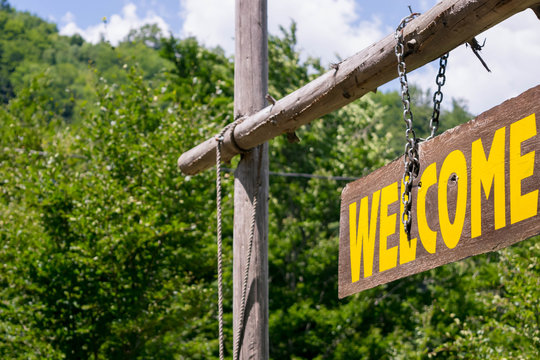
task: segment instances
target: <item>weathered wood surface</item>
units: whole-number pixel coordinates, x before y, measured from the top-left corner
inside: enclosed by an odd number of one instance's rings
[[[535,13],[539,20],[540,18],[540,4],[538,4],[536,5],[531,8]]]
[[[233,130],[226,132],[222,158],[227,161],[240,152],[234,144],[234,140],[243,149],[250,149],[279,135],[293,130],[343,106],[397,77],[394,33],[340,63],[336,70],[331,70],[306,85],[258,112],[249,116]],[[404,30],[404,38],[406,45],[405,58],[409,72],[439,57],[443,54],[470,40],[475,36],[509,17],[530,7],[539,4],[539,0],[444,0],[408,24]],[[177,163],[184,174],[196,174],[215,165],[215,139],[211,138],[181,155]]]
[[[236,331],[239,323],[243,280],[249,241],[252,212],[253,193],[258,189],[258,205],[256,211],[256,222],[248,281],[243,333],[241,333],[239,359],[268,359],[269,353],[268,324],[268,171],[268,145],[264,144],[262,148],[258,148],[243,156],[235,172],[233,266],[233,327]],[[267,0],[236,0],[235,17],[236,29],[234,109],[235,116],[252,114],[266,106],[265,96],[267,92],[268,67],[267,56]],[[257,187],[259,168],[261,185]]]
[[[347,185],[342,194],[340,226],[339,267],[339,297],[342,298],[351,294],[471,256],[501,249],[540,233],[539,197],[540,177],[540,85],[484,113],[467,123],[447,131],[431,140],[420,144],[419,150],[421,166],[420,174],[414,181],[413,195],[411,244],[401,230],[401,180],[404,168],[402,157],[364,177]],[[351,256],[351,246],[359,242],[351,244],[351,238],[366,228],[351,234],[351,204],[356,203],[357,214],[353,215],[359,225],[360,202],[367,196],[369,205],[368,217],[376,196],[380,199],[375,221],[369,218],[369,230],[375,225],[372,275],[367,277],[364,271],[365,252],[362,247],[361,263],[356,262],[354,267],[359,273],[351,270],[351,261],[360,258]],[[444,161],[457,154],[458,149],[466,163],[465,172],[458,162],[445,167]],[[402,263],[401,257],[407,255],[407,249],[416,244],[416,257]],[[443,221],[458,224],[462,221],[463,227],[451,228],[447,222],[444,239],[441,230]],[[482,163],[478,154],[493,158],[489,166],[476,166]],[[489,175],[482,184],[478,182],[479,177],[488,174],[492,171],[497,172],[489,185]],[[373,196],[375,192],[385,188],[390,190],[385,195]],[[434,242],[429,241],[431,234],[428,229],[436,233]],[[471,158],[473,141],[475,145],[474,162]],[[439,215],[447,212],[441,209],[448,204],[447,217]],[[421,223],[421,213],[425,213],[426,222]],[[383,266],[386,270],[381,271],[381,264],[392,264],[396,266]],[[484,148],[480,154],[478,138]],[[446,193],[447,201],[439,198]],[[425,199],[419,197],[419,192],[423,192]],[[353,281],[353,274],[359,277],[357,281]],[[475,207],[471,205],[471,199],[475,199]],[[383,241],[388,234],[386,247]],[[418,207],[425,202],[425,209]],[[429,181],[429,170],[433,177]]]

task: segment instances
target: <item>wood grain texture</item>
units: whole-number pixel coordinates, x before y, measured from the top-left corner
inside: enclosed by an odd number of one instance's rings
[[[241,148],[249,149],[265,142],[281,134],[293,131],[299,127],[333,111],[338,109],[393,79],[397,77],[394,33],[341,62],[337,67],[269,106],[253,114],[243,113],[245,120],[233,130],[226,133],[222,156],[225,162],[241,152],[234,145],[233,137]],[[509,17],[538,3],[538,0],[443,0],[435,5],[432,9],[413,20],[404,30],[405,44],[414,39],[416,46],[406,47],[405,58],[409,72],[439,57],[445,53],[468,41],[475,36]],[[177,163],[184,174],[196,174],[215,165],[215,140],[211,138],[182,154]]]
[[[540,19],[540,3],[539,3],[535,5],[530,8],[535,12],[535,13],[538,19]]]
[[[375,286],[424,271],[471,256],[501,249],[540,233],[540,213],[519,222],[511,223],[510,209],[509,176],[510,171],[509,158],[510,125],[532,114],[536,114],[536,133],[532,137],[521,144],[521,155],[534,152],[534,164],[532,176],[525,176],[521,182],[521,193],[526,194],[537,191],[540,187],[540,85],[482,114],[467,123],[447,131],[431,140],[420,144],[419,148],[421,168],[419,176],[413,183],[417,185],[428,165],[435,163],[438,182],[430,187],[426,194],[426,218],[430,228],[437,233],[435,253],[427,253],[418,234],[417,195],[418,186],[413,188],[413,209],[412,238],[418,238],[416,260],[399,265],[399,256],[397,266],[379,273],[379,222],[375,239],[375,257],[373,265],[373,275],[365,278],[362,270],[359,281],[352,282],[351,271],[349,223],[349,205],[354,202],[359,203],[364,196],[371,196],[376,191],[401,180],[404,168],[402,157],[364,177],[347,185],[343,191],[341,203],[339,259],[339,297],[341,298]],[[486,156],[489,154],[495,131],[505,127],[505,176],[505,227],[494,229],[494,189],[487,199],[481,190],[481,199],[482,235],[471,239],[471,143],[481,138]],[[440,206],[438,200],[441,166],[448,155],[455,150],[461,150],[467,162],[467,176],[458,177],[455,182],[450,181],[447,187],[450,219],[455,215],[456,209],[457,188],[467,184],[467,201],[464,225],[457,246],[451,249],[444,243],[440,230],[439,216]],[[395,233],[389,236],[387,248],[399,246],[399,230],[400,222],[396,221]],[[388,214],[399,214],[399,200],[388,207]],[[399,196],[401,191],[398,186]]]
[[[258,205],[256,211],[256,222],[248,281],[246,304],[244,318],[244,327],[241,335],[239,359],[268,359],[269,353],[268,324],[268,171],[268,147],[266,143],[243,156],[235,172],[234,195],[234,231],[233,254],[233,327],[236,331],[239,322],[243,279],[246,263],[252,213],[253,194],[258,190]],[[267,0],[236,0],[235,19],[236,23],[235,76],[234,110],[236,116],[252,114],[266,106],[265,96],[267,92],[268,67],[267,56]],[[259,168],[261,185],[257,186]]]

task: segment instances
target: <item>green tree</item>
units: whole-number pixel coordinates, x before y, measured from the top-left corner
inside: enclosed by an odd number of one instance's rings
[[[56,108],[66,122],[78,122],[81,108],[90,106],[96,102],[95,89],[91,80],[93,68],[97,68],[102,76],[108,80],[120,84],[126,84],[130,81],[121,67],[125,66],[139,65],[146,79],[164,79],[166,72],[172,67],[170,63],[160,57],[153,47],[160,45],[162,37],[156,25],[146,25],[139,30],[131,32],[125,40],[118,45],[116,49],[106,42],[95,44],[86,43],[79,34],[69,37],[59,35],[56,26],[26,12],[20,12],[10,7],[6,2],[0,9],[0,31],[3,35],[0,39],[0,101],[6,103],[23,89],[29,86],[32,79],[44,73],[49,74],[50,84],[42,90],[48,97],[52,107]]]
[[[210,359],[218,357],[216,306],[215,175],[209,171],[193,177],[181,175],[176,166],[177,155],[216,133],[232,120],[233,62],[218,49],[206,49],[194,39],[159,38],[152,27],[143,29],[114,48],[103,42],[92,46],[77,37],[61,37],[50,24],[1,4],[0,28],[10,34],[0,39],[0,49],[10,54],[1,69],[15,86],[0,110],[0,357],[4,359],[101,359]],[[339,223],[339,195],[345,183],[330,176],[361,176],[384,164],[401,151],[401,141],[392,142],[402,131],[399,95],[393,93],[371,94],[298,130],[299,143],[289,144],[284,136],[271,141],[270,171],[316,174],[330,178],[270,177],[270,355],[276,359],[538,358],[539,342],[539,248],[534,239],[496,253],[474,257],[337,300],[337,255]],[[316,59],[302,60],[296,49],[295,24],[269,39],[270,69],[270,93],[278,99],[324,72]],[[232,351],[232,175],[224,174],[225,296],[227,355]],[[430,112],[430,95],[417,90],[416,123],[424,127]],[[470,117],[462,103],[457,102],[443,115],[443,127]],[[41,41],[32,34],[31,29],[50,30],[49,44],[27,53],[15,51]]]
[[[403,120],[403,109],[401,101],[401,95],[397,90],[385,93],[377,93],[373,95],[374,101],[387,108],[378,122],[379,125],[374,130],[381,136],[388,133],[392,134],[388,143],[393,150],[393,156],[396,157],[403,155],[405,143],[405,124]],[[416,86],[412,85],[410,88],[411,100],[411,110],[413,114],[413,127],[418,138],[427,138],[431,132],[429,125],[433,112],[433,96],[429,90],[425,91]],[[460,124],[469,121],[474,117],[467,111],[467,107],[462,99],[447,99],[443,101],[439,121],[439,127],[437,135]],[[452,106],[448,108],[446,105],[447,101],[451,102]]]

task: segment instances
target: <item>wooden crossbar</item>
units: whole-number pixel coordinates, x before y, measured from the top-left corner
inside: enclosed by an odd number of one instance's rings
[[[225,136],[222,159],[228,161],[241,152],[239,148],[250,149],[284,133],[293,131],[299,127],[342,107],[397,77],[394,34],[391,34],[340,63],[336,67],[299,89],[252,115],[246,117],[243,122],[228,131]],[[460,45],[469,41],[475,36],[515,14],[529,8],[537,11],[540,7],[540,0],[444,0],[425,13],[410,22],[404,30],[405,52],[407,70],[411,71],[428,63]],[[212,137],[181,155],[177,162],[183,174],[196,174],[215,165],[216,140]]]

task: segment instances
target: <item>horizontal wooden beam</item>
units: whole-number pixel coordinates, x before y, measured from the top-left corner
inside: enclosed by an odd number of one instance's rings
[[[242,122],[227,131],[222,149],[222,160],[227,162],[244,149],[250,149],[284,133],[293,131],[299,127],[342,107],[397,77],[397,62],[394,50],[395,41],[393,33],[340,63],[333,69],[271,105],[250,116],[244,118]],[[432,9],[411,21],[404,29],[405,55],[407,70],[411,71],[428,63],[460,45],[469,41],[475,36],[513,15],[531,7],[536,7],[540,4],[539,0],[444,0],[435,5]],[[178,161],[178,165],[184,174],[196,174],[215,165],[216,139],[212,137],[181,155]]]

